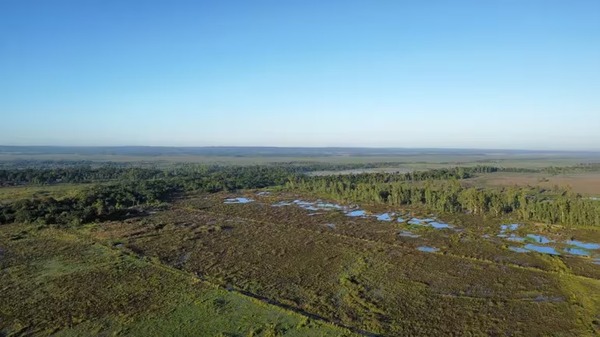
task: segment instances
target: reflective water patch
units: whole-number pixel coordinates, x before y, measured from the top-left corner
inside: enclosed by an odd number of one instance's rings
[[[521,253],[526,253],[530,251],[528,250],[520,247],[510,246],[509,245],[508,249],[514,252]]]
[[[316,205],[316,207],[324,209],[335,209],[340,210],[344,208],[343,206],[337,204],[329,203],[324,203],[318,202]]]
[[[434,227],[432,228],[439,229],[452,228],[452,226],[448,224],[442,223],[435,221],[431,221],[433,222],[429,222],[428,225]]]
[[[407,231],[400,231],[398,234],[399,236],[412,238],[416,238],[420,237],[420,235],[412,233],[413,232]]]
[[[533,251],[540,253],[552,255],[561,255],[560,253],[555,250],[555,248],[551,247],[535,245],[531,244],[527,244],[523,247],[528,250]]]
[[[301,208],[311,211],[320,211],[341,210],[345,208],[341,205],[330,203],[324,203],[320,201],[312,202],[298,199],[291,202],[287,201],[282,201],[272,204],[273,207],[279,207],[295,205]]]
[[[382,221],[392,221],[392,218],[390,214],[388,213],[382,213],[384,214],[376,215],[377,220]]]
[[[366,211],[362,210],[353,210],[355,211],[351,211],[345,214],[348,216],[351,217],[364,217],[366,215]]]
[[[508,236],[505,236],[507,240],[515,242],[524,242],[525,240],[525,238],[517,236],[513,234],[512,234]]]
[[[224,203],[227,204],[243,204],[253,202],[254,200],[248,198],[242,197],[239,197],[235,198],[231,198],[225,199]]]
[[[590,257],[591,255],[591,253],[590,252],[586,250],[581,248],[576,248],[568,247],[562,250],[568,254],[580,256],[585,256]]]
[[[419,225],[423,224],[423,221],[421,219],[415,218],[413,218],[408,221],[408,224],[415,225]]]
[[[577,246],[575,247],[591,250],[596,250],[600,249],[600,244],[596,243],[588,243],[576,240],[566,240],[565,243],[572,246]]]
[[[520,226],[520,224],[505,224],[500,226],[500,229],[501,227],[500,233],[503,234],[510,231],[514,231],[518,229]]]
[[[535,234],[527,234],[527,239],[535,241],[536,243],[545,244],[555,242],[543,236]]]
[[[435,219],[429,218],[422,219],[418,218],[413,218],[408,221],[408,224],[413,225],[417,225],[430,226],[436,229],[443,229],[452,228],[454,227],[448,224],[436,221]]]
[[[435,253],[433,252],[438,252],[439,250],[438,248],[427,246],[421,246],[417,248],[419,251],[426,252]]]

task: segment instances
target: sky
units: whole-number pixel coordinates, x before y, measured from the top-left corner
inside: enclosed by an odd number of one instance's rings
[[[40,145],[285,146],[336,146],[600,150],[600,0],[508,0],[470,1],[422,0],[406,1],[302,0],[244,1],[0,0],[0,145]]]

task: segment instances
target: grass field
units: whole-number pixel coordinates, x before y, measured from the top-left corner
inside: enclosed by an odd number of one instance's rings
[[[500,225],[518,222],[508,216],[497,218],[462,213],[433,214],[425,208],[378,205],[334,205],[332,210],[302,208],[302,200],[316,202],[318,195],[292,193],[281,187],[272,190],[182,194],[164,207],[130,219],[61,227],[21,224],[0,225],[0,336],[87,336],[94,335],[159,336],[568,336],[600,336],[600,247],[600,229],[584,224],[566,227],[532,222],[520,223],[505,236]],[[545,187],[570,186],[574,192],[600,196],[600,172],[559,175],[503,172],[480,175],[462,182],[477,187],[532,185]],[[60,184],[49,186],[0,187],[0,202],[29,198],[74,196],[91,185]],[[412,170],[424,166],[441,167],[452,163],[442,161],[399,164],[398,170]],[[447,226],[434,227],[405,220],[431,218]],[[366,216],[350,217],[343,209],[363,210]],[[251,198],[249,203],[225,203],[226,198]],[[592,247],[582,252],[567,242],[579,242]],[[544,164],[539,161],[519,161],[525,168]],[[390,222],[376,218],[381,213],[394,214]],[[556,253],[539,253],[526,247],[530,246]],[[326,204],[344,203],[339,200],[326,200]]]
[[[138,218],[63,229],[14,224],[0,227],[0,282],[3,299],[0,303],[0,331],[6,335],[36,335],[85,336],[89,335],[178,336],[340,336],[361,335],[384,336],[473,336],[496,335],[529,336],[593,336],[600,333],[600,268],[591,258],[515,252],[508,249],[511,243],[496,236],[502,223],[511,223],[512,219],[489,219],[464,214],[436,215],[455,228],[440,230],[406,223],[379,221],[373,217],[351,218],[340,212],[311,212],[294,205],[273,207],[273,203],[315,197],[278,192],[262,195],[247,190],[243,195],[256,201],[245,204],[224,204],[223,199],[241,194],[193,194],[176,201],[169,209]],[[600,230],[592,228],[565,228],[531,223],[522,225],[516,234],[540,233],[557,242],[573,239],[600,242]],[[362,205],[369,214],[393,211],[406,217],[432,217],[423,209],[387,209],[383,206]],[[439,251],[432,253],[418,251],[423,247],[433,247]],[[400,236],[402,232],[411,232],[415,237]]]
[[[250,297],[222,289],[200,280],[192,274],[179,271],[156,260],[129,253],[117,248],[104,245],[90,238],[87,230],[74,231],[55,229],[39,229],[23,225],[7,225],[0,228],[0,284],[2,296],[0,303],[0,334],[10,336],[33,335],[80,336],[120,334],[130,336],[352,336],[347,330],[323,323]]]
[[[550,189],[556,186],[570,189],[574,192],[586,195],[600,195],[600,172],[587,173],[565,174],[553,175],[542,173],[521,173],[499,172],[495,173],[482,174],[474,178],[465,180],[464,184],[470,186],[482,186],[486,187],[493,186],[501,187],[510,186],[539,186],[545,188]]]
[[[412,170],[456,166],[488,165],[506,167],[538,168],[552,166],[570,166],[582,163],[600,162],[600,154],[594,153],[589,154],[567,153],[517,153],[494,151],[463,152],[451,150],[431,153],[424,150],[419,153],[410,152],[399,154],[391,154],[383,155],[376,152],[370,155],[358,154],[326,154],[311,156],[300,154],[296,155],[284,153],[280,155],[257,155],[252,153],[240,155],[175,155],[167,153],[150,155],[110,154],[39,153],[35,154],[25,153],[0,152],[0,162],[8,163],[18,161],[87,161],[101,163],[109,162],[147,164],[152,165],[168,165],[174,163],[213,163],[229,165],[240,165],[295,162],[308,162],[342,164],[367,163],[398,163],[397,169]]]

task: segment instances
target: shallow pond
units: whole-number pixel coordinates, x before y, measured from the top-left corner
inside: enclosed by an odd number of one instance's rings
[[[242,197],[239,197],[235,198],[229,198],[225,199],[224,203],[227,204],[243,204],[253,202],[254,200],[248,198]]]
[[[322,211],[337,210],[341,210],[345,208],[340,205],[329,203],[324,203],[320,201],[313,202],[301,200],[295,200],[291,202],[287,201],[282,201],[272,204],[273,207],[281,207],[295,205],[301,208],[311,211]]]
[[[526,244],[523,248],[530,251],[534,251],[540,253],[552,255],[561,255],[555,248],[546,246],[542,246],[531,244]]]
[[[420,235],[412,233],[413,232],[407,231],[400,231],[398,234],[399,236],[412,238],[416,238],[420,237]]]
[[[530,240],[528,241],[535,241],[536,243],[545,244],[551,243],[554,242],[554,241],[547,238],[541,235],[533,234],[527,234],[526,238]]]
[[[366,216],[366,211],[362,210],[354,210],[349,212],[345,214],[350,217],[362,217]]]
[[[450,225],[445,223],[441,223],[436,221],[432,221],[428,223],[428,225],[434,227],[432,228],[439,229],[452,228],[452,226]]]
[[[419,246],[417,249],[422,252],[425,252],[434,253],[439,251],[439,249],[434,247],[426,246]]]
[[[503,234],[509,231],[513,231],[517,230],[520,226],[520,224],[505,224],[500,226],[501,228],[500,233]]]
[[[300,200],[295,200],[293,203],[298,206],[302,208],[307,210],[316,211],[320,210],[320,209],[316,207],[314,203]]]
[[[344,209],[344,207],[340,205],[332,203],[327,203],[317,202],[316,207],[318,207],[324,209],[333,209],[340,210]]]
[[[563,250],[563,251],[569,254],[580,256],[585,256],[590,257],[592,254],[587,250],[580,248],[576,248],[568,247],[564,249]]]
[[[509,246],[508,249],[514,252],[521,253],[526,253],[530,251],[526,249],[521,247]]]
[[[386,213],[382,213],[384,214],[376,215],[377,220],[382,221],[392,221],[392,216],[395,214]]]
[[[512,241],[515,242],[524,242],[525,240],[525,238],[517,236],[513,234],[507,236],[505,236],[506,240]]]
[[[592,243],[584,242],[576,240],[566,240],[565,243],[572,246],[577,246],[575,247],[591,250],[600,250],[600,244],[596,243]]]
[[[500,232],[497,236],[503,238],[508,241],[517,242],[523,242],[527,243],[524,247],[510,246],[508,248],[509,250],[520,253],[535,252],[552,255],[561,255],[561,252],[571,255],[585,257],[592,257],[595,255],[590,251],[600,249],[600,244],[575,240],[567,240],[562,242],[570,247],[562,247],[563,244],[542,235],[536,234],[528,234],[524,237],[518,236],[510,232],[517,230],[522,225],[516,224],[506,224],[500,226]]]
[[[454,227],[450,225],[445,223],[439,222],[434,219],[430,218],[421,219],[417,218],[413,218],[408,221],[408,224],[413,225],[417,225],[430,226],[436,229],[445,229],[452,228]]]
[[[413,218],[408,221],[408,224],[415,225],[420,225],[424,222],[420,219],[416,218]]]

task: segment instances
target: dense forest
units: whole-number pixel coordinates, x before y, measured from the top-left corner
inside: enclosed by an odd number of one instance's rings
[[[327,168],[329,164],[302,163],[284,164],[241,166],[198,165],[189,164],[160,169],[109,165],[102,167],[83,166],[41,169],[30,168],[0,170],[0,186],[41,185],[68,183],[98,183],[75,196],[58,200],[50,197],[20,200],[0,205],[0,223],[21,222],[38,222],[46,224],[73,224],[105,219],[133,212],[132,208],[146,205],[155,206],[168,201],[177,193],[195,191],[210,193],[279,186],[296,191],[307,192],[321,196],[343,201],[397,205],[418,205],[440,212],[465,212],[498,216],[509,215],[528,220],[569,225],[580,224],[600,226],[600,202],[561,189],[549,191],[534,187],[488,188],[466,188],[459,181],[479,174],[502,171],[523,171],[523,169],[500,168],[491,166],[457,167],[405,173],[370,173],[343,175],[309,176],[307,172]],[[581,165],[568,168],[545,168],[537,172],[570,172],[597,169],[597,165]]]
[[[459,181],[461,174],[443,174],[438,170],[440,179],[433,179],[433,172],[421,174],[410,174],[413,181],[403,180],[399,177],[393,177],[383,174],[368,174],[328,177],[299,177],[286,183],[289,189],[310,193],[338,200],[395,205],[413,205],[424,206],[434,211],[451,213],[460,212],[497,216],[510,215],[520,219],[567,225],[591,225],[600,226],[600,202],[562,189],[549,190],[533,187],[485,188],[464,187]],[[414,183],[420,178],[426,178],[420,183]]]
[[[0,186],[15,186],[32,184],[39,185],[45,185],[61,183],[85,183],[127,179],[132,180],[162,179],[182,176],[193,179],[223,174],[228,175],[242,175],[260,170],[272,172],[282,172],[295,175],[317,171],[340,171],[344,170],[398,167],[402,163],[395,162],[373,163],[347,163],[343,164],[299,161],[247,166],[223,165],[173,164],[158,168],[156,164],[133,163],[105,163],[46,161],[40,162],[32,161],[21,161],[2,164],[6,167],[0,166]],[[428,170],[405,173],[375,173],[368,175],[369,182],[376,176],[378,182],[410,181],[432,179],[447,179],[451,178],[466,179],[480,173],[503,172],[517,172],[559,174],[583,172],[600,170],[600,164],[581,164],[576,166],[564,167],[551,167],[536,169],[489,166],[458,167]],[[361,179],[367,175],[351,175],[352,179]],[[334,174],[329,179],[337,179]]]
[[[176,192],[196,191],[212,193],[225,190],[229,191],[281,185],[288,181],[294,169],[259,166],[236,167],[199,166],[193,167],[184,166],[166,171],[154,169],[128,168],[78,168],[43,170],[15,170],[2,172],[2,185],[43,184],[66,182],[73,183],[92,183],[107,182],[103,184],[97,184],[74,197],[57,200],[49,198],[18,200],[8,204],[0,204],[0,223],[21,222],[38,222],[46,224],[61,224],[80,223],[109,218],[124,213],[132,212],[131,207],[146,205],[156,205],[169,200]]]

